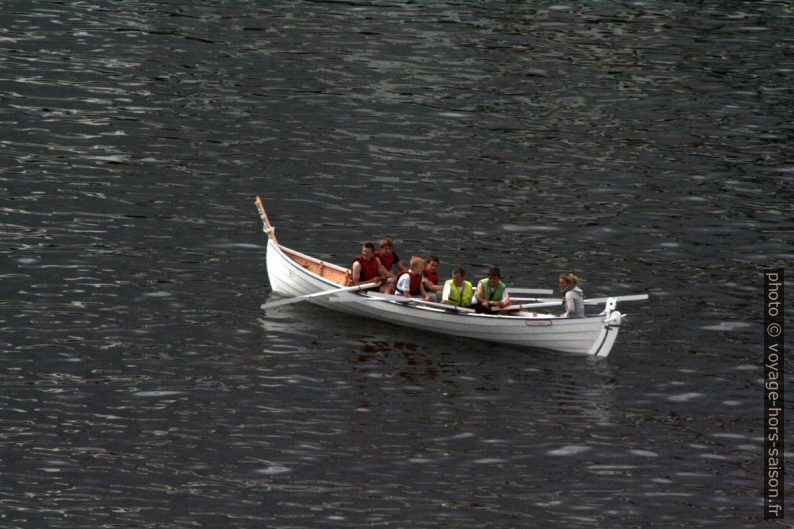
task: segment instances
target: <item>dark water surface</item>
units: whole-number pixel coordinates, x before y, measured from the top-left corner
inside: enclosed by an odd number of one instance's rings
[[[769,527],[762,520],[761,270],[793,262],[794,12],[791,2],[524,2],[520,3],[35,1],[0,2],[0,527],[247,528]],[[476,276],[495,263],[514,286],[553,287],[560,271],[578,272],[589,295],[651,293],[651,302],[623,306],[630,316],[609,359],[600,361],[434,336],[297,305],[264,316],[258,306],[271,295],[264,267],[265,237],[251,200],[260,193],[283,244],[345,265],[363,240],[390,235],[403,258],[432,251],[441,256],[443,274],[460,264]]]

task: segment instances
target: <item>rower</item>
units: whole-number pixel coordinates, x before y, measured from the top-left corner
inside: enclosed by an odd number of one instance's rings
[[[582,289],[578,286],[579,278],[572,272],[567,274],[561,274],[558,278],[558,283],[563,299],[563,309],[566,311],[559,315],[562,317],[581,317],[585,316],[584,303],[584,295]]]
[[[414,256],[410,262],[410,269],[405,271],[398,275],[396,286],[396,293],[410,299],[414,295],[420,295],[426,301],[430,301],[430,297],[425,289],[422,273],[425,267],[425,262],[422,258]]]
[[[351,285],[356,285],[364,283],[373,282],[381,283],[380,289],[389,288],[383,283],[386,278],[387,273],[379,259],[376,257],[374,244],[370,242],[366,242],[362,247],[361,255],[354,257],[351,268],[352,270]]]
[[[456,267],[452,273],[452,278],[446,281],[443,287],[441,303],[448,304],[459,307],[468,307],[471,303],[473,292],[473,288],[471,282],[464,279],[465,275],[465,270],[460,267]]]
[[[398,274],[407,270],[401,261],[399,257],[394,251],[394,245],[392,240],[388,238],[385,238],[380,241],[379,245],[380,249],[376,253],[376,255],[380,260],[386,270],[391,273],[393,267],[396,267]]]
[[[389,279],[394,279],[395,277],[392,272],[393,267],[396,267],[398,275],[407,269],[405,268],[398,255],[393,251],[394,245],[391,239],[387,238],[383,238],[379,244],[380,250],[375,253],[375,254],[381,262],[386,271],[386,277]],[[394,293],[394,286],[390,280],[389,285],[384,285],[388,288],[382,288],[381,291],[388,293]]]
[[[510,299],[505,285],[501,280],[501,274],[498,267],[492,267],[489,271],[487,277],[478,282],[475,295],[476,301],[475,308],[478,313],[489,312],[495,308],[500,309],[510,304]]]
[[[434,298],[434,301],[439,301],[441,297],[444,286],[438,284],[439,280],[439,276],[438,269],[440,262],[439,258],[434,255],[430,255],[427,259],[423,274],[424,278],[423,280],[426,291]]]

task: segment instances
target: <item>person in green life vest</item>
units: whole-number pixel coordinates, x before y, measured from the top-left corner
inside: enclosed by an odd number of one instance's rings
[[[453,270],[451,279],[447,280],[444,284],[442,294],[441,303],[448,304],[460,307],[467,307],[471,304],[473,293],[473,287],[470,281],[465,280],[465,269],[458,267]]]
[[[476,304],[475,309],[479,312],[489,312],[494,309],[500,309],[509,305],[510,301],[506,286],[501,280],[501,274],[498,267],[492,267],[489,271],[487,277],[479,281],[476,290]]]

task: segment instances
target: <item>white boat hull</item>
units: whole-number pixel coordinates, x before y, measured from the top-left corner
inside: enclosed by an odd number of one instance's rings
[[[375,295],[341,293],[336,295],[309,299],[311,303],[337,311],[423,330],[430,332],[567,353],[605,357],[609,354],[617,337],[622,316],[615,308],[616,302],[612,297],[601,314],[583,317],[561,318],[547,315],[533,316],[509,316],[451,312],[440,308],[405,304],[400,302],[370,299]],[[338,283],[328,280],[298,263],[288,254],[299,255],[304,259],[340,270],[345,270],[340,267],[319,261],[281,246],[270,235],[267,248],[267,267],[270,284],[274,292],[290,296],[299,296],[343,287]]]

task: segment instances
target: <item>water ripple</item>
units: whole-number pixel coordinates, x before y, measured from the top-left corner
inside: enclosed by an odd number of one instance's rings
[[[320,525],[450,527],[561,525],[703,526],[728,517],[744,527],[759,526],[755,499],[758,414],[760,272],[791,262],[791,80],[794,64],[784,51],[794,26],[789,6],[776,0],[741,6],[597,2],[500,4],[343,2],[201,3],[56,4],[37,0],[5,2],[0,18],[0,97],[3,103],[0,172],[0,440],[3,444],[0,501],[7,527],[152,526],[316,527]],[[576,271],[588,295],[652,293],[649,304],[625,306],[629,316],[610,360],[597,362],[437,336],[298,305],[264,316],[258,308],[269,295],[262,236],[251,200],[261,193],[282,243],[344,265],[366,240],[395,239],[400,256],[439,254],[442,276],[461,265],[473,279],[499,264],[509,284],[554,288],[559,272]]]

